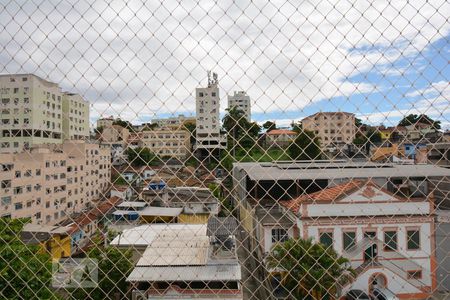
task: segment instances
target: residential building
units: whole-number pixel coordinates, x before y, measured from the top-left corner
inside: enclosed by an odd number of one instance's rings
[[[139,251],[135,256],[136,265],[126,280],[132,284],[132,299],[243,299],[241,284],[241,268],[236,254],[235,239],[233,235],[229,236],[225,243],[216,242],[216,236],[208,236],[207,224],[150,224],[126,230],[112,241],[111,244],[122,248],[131,248]]]
[[[275,147],[284,148],[290,145],[295,139],[298,134],[297,132],[291,130],[283,129],[275,129],[269,131],[265,133],[266,141],[266,146],[269,147]]]
[[[53,259],[59,259],[65,257],[69,257],[73,254],[77,253],[92,242],[92,237],[100,228],[103,223],[104,218],[108,215],[113,207],[119,204],[122,200],[116,197],[111,197],[110,199],[101,202],[95,207],[84,212],[71,215],[69,218],[59,224],[53,226],[47,225],[40,225],[28,223],[24,227],[21,233],[21,238],[24,243],[34,245],[40,246],[40,251],[49,253]]]
[[[51,255],[52,259],[58,259],[70,256],[71,252],[71,237],[69,233],[70,227],[62,226],[39,225],[28,223],[23,228],[21,232],[21,239],[25,244],[34,245],[39,245],[41,254],[47,252]]]
[[[160,219],[161,215],[156,215],[154,211],[161,211],[153,208],[181,208],[181,211],[174,210],[170,211],[170,217],[176,217],[175,221],[180,223],[201,224],[207,223],[209,217],[219,213],[219,201],[208,188],[190,187],[165,187],[161,188],[150,185],[149,188],[145,188],[142,194],[143,200],[149,204],[141,218],[146,222],[154,222],[155,218]],[[176,216],[172,214],[177,212]],[[167,213],[169,211],[163,211]]]
[[[367,178],[366,180],[352,180],[309,194],[302,195],[294,199],[279,203],[296,217],[298,236],[312,239],[334,249],[340,255],[348,259],[356,274],[355,280],[343,288],[343,292],[350,289],[360,289],[370,294],[375,286],[388,289],[401,298],[427,299],[436,288],[436,262],[433,236],[434,224],[434,216],[432,195],[412,199],[393,194]]]
[[[236,108],[239,110],[244,112],[244,116],[250,123],[251,119],[251,104],[250,97],[247,95],[245,91],[235,91],[233,95],[228,95],[228,107],[229,109]]]
[[[196,88],[196,142],[195,149],[200,157],[218,154],[219,151],[226,148],[226,138],[221,132],[220,107],[220,101],[218,83],[217,74],[213,73],[212,79],[208,71],[208,86],[205,88]]]
[[[62,108],[63,112],[62,116],[63,140],[81,140],[86,139],[89,135],[89,102],[83,99],[80,95],[66,92],[62,96]]]
[[[28,217],[36,224],[54,224],[64,219],[70,214],[81,210],[92,203],[92,201],[102,198],[108,189],[110,180],[110,158],[109,151],[102,149],[96,144],[89,144],[83,141],[66,141],[61,145],[51,144],[32,147],[31,149],[18,153],[7,153],[0,155],[0,169],[1,193],[0,216],[8,216],[13,218]]]
[[[110,127],[113,125],[113,124],[115,120],[113,116],[108,116],[110,117],[99,118],[97,121],[97,128],[103,127],[101,128]]]
[[[153,124],[157,124],[157,127],[161,128],[166,127],[168,127],[174,129],[182,129],[183,125],[190,123],[191,124],[195,124],[196,122],[196,117],[183,116],[185,115],[181,114],[179,114],[181,115],[166,118],[152,119],[151,123]]]
[[[130,135],[130,133],[128,129],[123,127],[119,125],[110,125],[112,126],[103,127],[103,129],[98,139],[101,143],[113,145],[116,145],[124,147],[126,144]]]
[[[0,95],[1,99],[0,108],[1,115],[0,146],[0,152],[19,152],[34,145],[50,143],[60,144],[66,139],[86,139],[89,135],[89,104],[78,95],[70,93],[63,93],[58,85],[32,74],[10,74],[8,75],[0,75]]]
[[[301,122],[304,130],[313,131],[320,139],[321,147],[324,149],[332,149],[330,148],[342,149],[344,146],[352,143],[355,137],[356,132],[355,119],[355,114],[344,112],[320,112],[304,118]]]
[[[190,132],[186,130],[165,128],[154,130],[144,131],[140,133],[140,139],[139,146],[148,148],[152,152],[161,157],[167,156],[182,159],[186,158],[190,153],[191,146],[190,141]]]

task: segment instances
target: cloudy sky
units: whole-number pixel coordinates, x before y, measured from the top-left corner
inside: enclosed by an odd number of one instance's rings
[[[450,3],[444,0],[414,1],[300,1],[220,1],[95,1],[93,5],[86,1],[0,1],[0,73],[32,73],[58,83],[66,90],[79,93],[91,102],[91,122],[102,116],[117,115],[134,123],[146,122],[153,118],[179,114],[192,115],[195,111],[194,90],[206,84],[206,70],[219,73],[221,111],[226,109],[226,95],[236,90],[245,90],[252,97],[252,119],[257,121],[276,120],[283,126],[317,111],[346,111],[355,113],[369,123],[392,125],[408,113],[425,113],[441,121],[446,128],[450,128],[450,56],[448,15]]]

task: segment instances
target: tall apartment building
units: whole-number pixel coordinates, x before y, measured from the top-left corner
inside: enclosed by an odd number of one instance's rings
[[[251,103],[250,98],[246,93],[245,91],[235,91],[233,95],[228,95],[228,108],[230,109],[234,107],[244,112],[245,117],[250,123],[251,119]]]
[[[140,139],[139,146],[148,148],[154,153],[160,157],[169,156],[178,158],[183,159],[190,154],[191,145],[190,142],[190,132],[186,130],[174,130],[167,128],[156,130],[143,131],[139,133]]]
[[[355,114],[344,112],[319,112],[303,119],[302,122],[303,129],[313,131],[319,137],[322,148],[335,147],[341,147],[344,145],[352,143],[355,137],[356,132],[355,119]]]
[[[54,224],[62,220],[71,213],[78,212],[90,204],[93,200],[100,199],[109,187],[110,177],[110,149],[101,149],[98,144],[89,144],[82,141],[67,141],[62,144],[53,144],[36,146],[28,150],[17,153],[5,153],[0,156],[0,193],[1,197],[0,208],[0,216],[13,218],[30,217],[33,223],[42,224]]]
[[[13,75],[0,75],[0,95],[1,99],[0,108],[1,127],[0,134],[0,152],[18,152],[37,144],[56,143],[61,144],[64,139],[82,139],[89,136],[89,104],[79,96],[75,94],[63,93],[58,85],[31,74],[15,74]]]
[[[63,93],[63,102],[62,106],[63,110],[63,140],[80,140],[84,139],[89,136],[89,103],[80,96],[81,95],[70,93]]]
[[[195,149],[200,152],[200,156],[206,156],[214,153],[218,150],[226,148],[226,140],[225,136],[221,134],[221,130],[220,117],[219,113],[220,107],[220,102],[218,84],[217,74],[213,73],[212,79],[208,71],[208,86],[205,88],[196,88],[196,145]]]

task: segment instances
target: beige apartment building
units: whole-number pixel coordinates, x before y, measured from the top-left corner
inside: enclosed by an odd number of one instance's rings
[[[345,145],[353,142],[356,133],[355,118],[355,114],[344,112],[319,112],[303,119],[302,122],[303,129],[312,131],[319,137],[322,148],[326,148],[335,147],[340,148]]]
[[[157,124],[157,126],[161,128],[165,127],[169,127],[175,129],[179,129],[183,127],[183,125],[190,123],[191,124],[195,124],[196,122],[196,117],[184,116],[183,114],[179,114],[181,115],[166,118],[154,119],[152,119],[151,123],[153,124]]]
[[[33,223],[51,225],[63,220],[72,213],[80,211],[94,201],[102,197],[109,187],[110,177],[110,149],[102,149],[96,144],[90,144],[83,141],[67,141],[62,144],[42,145],[32,147],[28,150],[17,153],[5,153],[0,156],[0,193],[1,197],[0,208],[0,216],[16,218],[29,217]]]
[[[113,125],[113,122],[116,120],[112,117],[114,116],[109,116],[111,117],[106,117],[98,119],[97,122],[97,128],[102,127],[109,127]]]
[[[154,153],[160,157],[169,156],[178,158],[183,159],[190,153],[191,146],[190,141],[190,132],[185,130],[174,130],[167,128],[157,130],[145,131],[139,133],[140,137],[140,141],[139,146],[148,148]]]
[[[124,147],[130,135],[130,133],[128,129],[123,127],[119,125],[112,125],[107,127],[103,127],[103,129],[99,138],[99,139],[102,143],[111,144],[120,144]]]
[[[15,74],[11,75],[0,75],[0,122],[1,126],[0,135],[0,152],[19,152],[34,145],[53,143],[61,144],[64,139],[82,139],[89,136],[89,104],[78,95],[69,93],[63,93],[57,83],[50,82],[32,74]]]

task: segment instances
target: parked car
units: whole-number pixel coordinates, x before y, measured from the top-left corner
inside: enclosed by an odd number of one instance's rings
[[[399,299],[394,293],[389,290],[385,288],[379,288],[375,287],[373,290],[372,295],[374,300],[399,300]]]
[[[349,300],[370,300],[370,298],[364,291],[356,289],[351,289],[353,290],[348,291],[346,295],[346,299]]]

